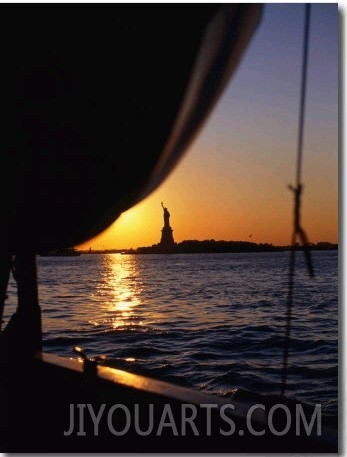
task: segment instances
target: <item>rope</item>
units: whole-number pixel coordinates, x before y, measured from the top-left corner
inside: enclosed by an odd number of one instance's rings
[[[283,361],[281,395],[283,396],[286,389],[288,360],[290,337],[292,309],[294,290],[295,262],[295,255],[298,247],[297,240],[299,239],[303,247],[307,269],[310,277],[314,277],[314,271],[308,239],[300,221],[301,199],[303,187],[301,182],[303,154],[304,118],[305,112],[306,92],[308,53],[308,49],[310,22],[310,4],[305,4],[304,38],[301,85],[299,121],[296,170],[296,186],[288,185],[289,189],[294,193],[294,207],[293,230],[291,245],[291,251],[289,267],[289,275],[287,299],[286,320],[286,325],[284,342]]]

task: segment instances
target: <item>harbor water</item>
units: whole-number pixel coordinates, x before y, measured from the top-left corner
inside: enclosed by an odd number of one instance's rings
[[[236,389],[261,394],[280,394],[288,282],[289,252],[254,253],[146,255],[84,254],[74,257],[37,257],[39,294],[42,311],[43,350],[60,355],[77,358],[73,348],[80,345],[89,356],[105,355],[110,366],[168,381],[221,396],[232,396]],[[313,251],[313,259],[316,276],[312,280],[307,273],[302,252],[297,255],[286,395],[313,404],[322,404],[322,414],[334,417],[338,411],[338,251]],[[16,285],[11,277],[5,311],[5,323],[16,308]]]

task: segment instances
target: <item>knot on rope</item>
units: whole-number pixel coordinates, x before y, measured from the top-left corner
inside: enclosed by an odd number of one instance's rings
[[[314,277],[314,271],[312,259],[311,255],[311,251],[307,236],[303,228],[302,228],[300,220],[301,216],[301,198],[303,187],[300,183],[295,187],[289,184],[288,188],[294,193],[294,227],[292,249],[296,249],[295,248],[296,241],[298,237],[303,247],[307,269],[310,277]]]

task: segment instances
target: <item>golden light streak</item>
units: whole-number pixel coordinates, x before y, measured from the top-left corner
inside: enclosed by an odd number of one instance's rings
[[[143,325],[137,318],[136,308],[141,304],[141,289],[138,284],[136,270],[136,263],[128,261],[126,256],[119,254],[105,255],[105,261],[107,269],[106,278],[109,299],[105,303],[107,310],[108,320],[113,329],[121,330],[125,327]]]

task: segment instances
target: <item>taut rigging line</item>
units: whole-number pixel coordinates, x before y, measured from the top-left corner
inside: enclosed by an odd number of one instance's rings
[[[308,2],[305,6],[305,15],[304,32],[303,49],[302,68],[299,117],[298,134],[296,172],[296,183],[295,187],[291,185],[288,186],[294,195],[294,208],[293,229],[291,245],[287,299],[286,320],[286,324],[284,344],[282,378],[281,395],[284,395],[286,387],[289,347],[290,340],[291,320],[294,286],[295,264],[295,256],[297,248],[297,238],[301,241],[303,248],[308,272],[311,277],[314,277],[314,272],[309,243],[305,232],[301,225],[300,219],[301,201],[303,186],[301,180],[303,156],[303,143],[305,114],[306,92],[308,57],[308,49],[310,25],[311,6]]]

